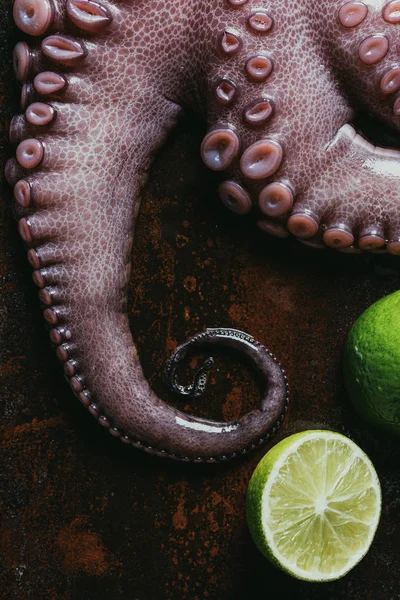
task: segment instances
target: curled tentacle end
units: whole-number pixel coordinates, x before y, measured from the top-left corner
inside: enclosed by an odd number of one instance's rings
[[[263,384],[263,392],[260,401],[260,407],[245,415],[238,421],[224,424],[220,429],[220,447],[221,455],[216,457],[215,462],[232,458],[240,454],[244,454],[248,451],[267,441],[272,433],[276,430],[281,423],[288,407],[289,393],[286,375],[273,355],[261,344],[249,335],[241,331],[225,328],[209,329],[192,337],[178,348],[171,357],[168,362],[166,370],[166,380],[169,387],[172,391],[182,397],[196,398],[201,396],[205,391],[209,374],[215,360],[211,357],[207,358],[201,367],[196,373],[192,384],[186,387],[179,384],[177,377],[177,370],[183,359],[190,353],[200,349],[218,345],[231,348],[249,358],[252,364],[261,376]],[[235,451],[224,452],[224,437],[235,435]],[[214,422],[204,420],[204,424],[211,426]],[[227,441],[229,447],[232,440]]]

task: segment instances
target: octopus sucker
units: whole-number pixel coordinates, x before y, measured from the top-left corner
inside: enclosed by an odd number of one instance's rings
[[[354,116],[361,107],[398,132],[400,128],[400,62],[396,54],[400,32],[400,2],[278,0],[263,7],[255,0],[155,0],[151,4],[89,0],[15,0],[14,21],[25,36],[14,49],[14,73],[21,86],[21,112],[10,123],[10,137],[17,154],[6,164],[6,177],[13,189],[19,233],[26,245],[50,338],[74,394],[103,427],[125,444],[177,460],[214,463],[238,456],[265,442],[283,420],[288,404],[287,376],[269,351],[248,334],[230,329],[208,329],[182,345],[168,364],[169,384],[177,393],[195,396],[203,392],[212,360],[206,362],[186,391],[177,383],[175,366],[190,349],[225,345],[247,355],[264,381],[260,407],[233,423],[215,422],[191,416],[167,405],[153,393],[143,374],[125,311],[130,249],[142,191],[155,153],[164,143],[186,107],[206,118],[208,129],[199,152],[207,167],[220,173],[219,198],[239,218],[252,214],[259,230],[282,239],[291,236],[316,249],[331,248],[344,253],[383,252],[400,255],[400,152],[372,144],[352,127]]]
[[[69,19],[79,28],[87,32],[94,34],[100,33],[104,29],[110,25],[112,20],[112,16],[107,8],[101,4],[93,0],[68,0],[66,4],[66,9]]]
[[[53,6],[51,0],[15,0],[13,14],[16,25],[25,33],[32,36],[39,36],[46,32],[52,22],[53,16]]]

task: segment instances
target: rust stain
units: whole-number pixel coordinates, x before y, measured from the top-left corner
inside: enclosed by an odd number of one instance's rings
[[[29,434],[41,434],[45,430],[58,427],[63,424],[63,415],[61,413],[55,417],[39,421],[35,419],[28,423],[23,424],[10,429],[3,427],[0,428],[0,435],[2,444],[15,440],[15,438]]]
[[[210,554],[213,558],[218,556],[219,552],[219,546],[220,545],[216,544],[210,549]]]
[[[176,237],[176,244],[178,248],[182,248],[187,245],[188,241],[189,243],[189,239],[188,237],[181,234],[178,234]]]
[[[217,532],[218,531],[220,526],[215,517],[214,512],[215,511],[209,511],[207,514],[207,519],[209,523],[209,531],[213,533]]]
[[[187,276],[184,281],[184,285],[185,289],[189,292],[194,292],[196,289],[197,285],[197,281],[195,277],[191,276]]]
[[[228,393],[222,409],[224,419],[231,420],[238,419],[240,416],[242,408],[242,390],[238,387],[234,387],[231,392]]]
[[[230,318],[235,322],[241,322],[247,312],[247,310],[245,306],[237,304],[232,304],[229,309],[228,313]]]
[[[185,505],[185,498],[186,500],[185,492],[182,492],[178,500],[178,505],[176,510],[172,517],[173,526],[177,530],[183,530],[187,528],[188,522]]]
[[[92,576],[103,576],[113,571],[119,566],[118,562],[105,547],[99,535],[96,533],[87,529],[87,521],[85,517],[78,517],[60,531],[57,540],[57,544],[63,555],[64,568],[71,573],[83,572]]]
[[[265,286],[264,292],[268,298],[268,300],[276,306],[279,310],[288,312],[289,313],[294,313],[296,306],[294,291],[291,286],[284,282],[281,278],[277,277],[278,278],[271,278],[268,283],[268,286]]]
[[[173,336],[172,332],[173,322],[173,317],[172,306],[171,304],[168,311],[167,332],[166,346],[170,353],[174,352],[177,346],[176,341]]]
[[[23,356],[14,356],[9,359],[6,363],[0,366],[0,375],[15,375],[19,373],[24,369],[24,365],[19,363],[27,359]]]

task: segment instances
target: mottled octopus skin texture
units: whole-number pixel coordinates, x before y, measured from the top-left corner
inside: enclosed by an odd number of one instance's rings
[[[335,247],[345,252],[378,251],[400,254],[400,152],[373,146],[349,125],[358,109],[365,109],[395,129],[399,129],[400,107],[400,0],[385,1],[299,0],[120,0],[15,0],[14,21],[27,37],[17,44],[14,54],[15,77],[21,84],[21,113],[12,120],[9,135],[17,153],[6,165],[7,180],[13,185],[21,236],[29,247],[28,258],[34,269],[33,280],[39,288],[45,319],[52,327],[50,335],[74,393],[103,426],[124,442],[157,454],[185,460],[214,461],[231,457],[263,441],[281,419],[288,401],[285,377],[267,351],[244,333],[211,329],[192,343],[228,343],[249,354],[269,384],[260,408],[237,423],[215,423],[180,413],[157,398],[144,378],[128,325],[125,304],[133,232],[140,203],[140,196],[152,159],[186,107],[199,112],[210,127],[201,149],[203,160],[212,169],[225,172],[219,191],[224,204],[239,215],[254,211],[258,228],[281,238],[292,234],[308,245]]]

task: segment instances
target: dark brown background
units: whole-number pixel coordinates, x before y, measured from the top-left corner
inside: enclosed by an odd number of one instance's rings
[[[364,448],[376,465],[383,487],[383,515],[376,539],[366,559],[341,581],[321,586],[292,580],[263,560],[250,539],[245,520],[245,498],[248,481],[265,448],[244,459],[221,466],[182,465],[156,459],[121,445],[102,430],[72,396],[50,347],[28,265],[11,214],[10,192],[4,183],[1,190],[0,217],[0,314],[1,482],[0,597],[9,600],[87,600],[118,599],[145,600],[291,598],[298,600],[400,599],[400,502],[399,443],[363,425],[350,409],[341,384],[341,353],[346,333],[357,316],[374,300],[400,287],[400,260],[382,257],[355,257],[308,249],[292,241],[269,240],[256,232],[251,222],[231,215],[217,201],[215,180],[200,163],[198,152],[203,126],[188,118],[181,125],[155,164],[139,220],[133,255],[134,265],[130,297],[131,322],[146,374],[157,393],[170,401],[162,381],[163,365],[176,344],[207,326],[232,326],[245,330],[267,345],[287,368],[292,392],[291,406],[285,424],[273,442],[293,432],[316,427],[331,428],[349,435]],[[228,419],[236,417],[257,403],[257,387],[245,367],[219,356],[207,397],[191,408],[199,414]],[[1,53],[1,159],[8,157],[7,126],[18,101],[9,63],[15,36],[10,17],[11,1],[0,3]]]

